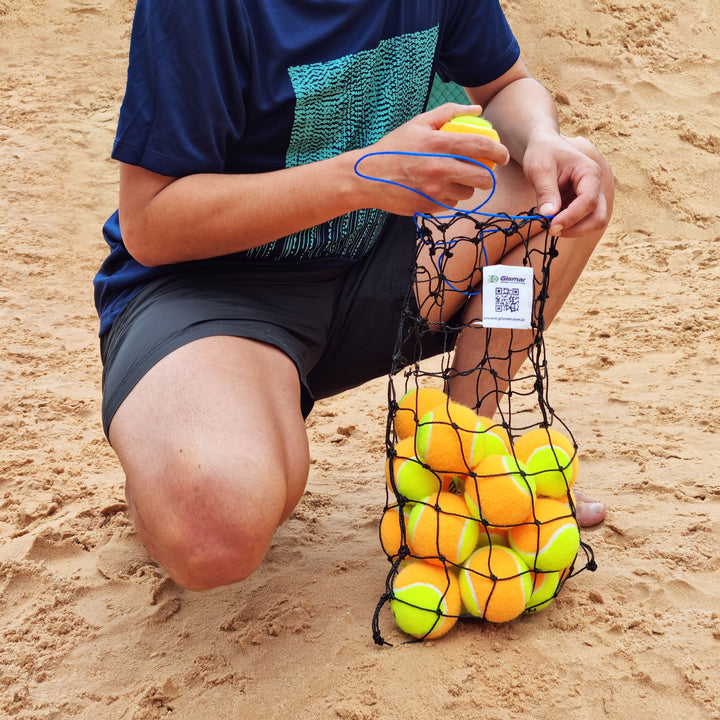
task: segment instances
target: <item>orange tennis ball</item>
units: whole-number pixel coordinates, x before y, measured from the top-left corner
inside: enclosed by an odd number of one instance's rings
[[[578,525],[568,506],[552,498],[537,498],[534,503],[533,515],[523,524],[510,528],[508,536],[511,548],[517,552],[531,569],[543,572],[562,571],[573,563],[579,549],[580,537]]]
[[[396,576],[393,582],[390,606],[398,626],[402,631],[416,638],[433,639],[441,636],[448,632],[456,623],[461,610],[461,602],[458,582],[455,576],[444,568],[421,561],[416,561],[403,567]]]
[[[470,516],[466,503],[462,497],[449,492],[440,492],[435,496],[431,496],[416,504],[412,510],[408,522],[408,543],[412,554],[432,564],[441,564],[445,561],[454,564],[461,564],[473,551],[477,545],[480,533],[480,523]]]
[[[393,419],[395,431],[399,440],[414,436],[418,421],[431,409],[448,401],[448,396],[441,390],[430,387],[420,387],[406,392],[398,402],[398,406]]]
[[[496,141],[499,141],[499,136],[489,121],[482,117],[469,115],[460,115],[445,123],[440,129],[447,132],[479,134],[486,136]],[[491,170],[495,168],[496,163],[483,158],[474,158],[485,165]]]
[[[517,617],[524,612],[532,592],[532,580],[527,565],[512,549],[499,546],[493,546],[477,549],[465,563],[459,575],[460,592],[464,607],[470,614],[495,623],[507,622]]]
[[[578,460],[575,446],[569,438],[558,431],[550,428],[535,428],[523,434],[514,444],[515,457],[526,466],[528,473],[534,477],[539,495],[553,497],[564,496],[576,481],[578,470]]]
[[[404,504],[402,511],[402,520],[400,505],[393,505],[386,508],[381,519],[379,530],[380,541],[382,549],[390,560],[392,560],[399,556],[403,535],[403,526],[405,540],[407,543],[407,526],[408,520],[412,506],[411,504]]]
[[[535,489],[535,484],[532,476],[526,476],[524,469],[511,454],[486,456],[474,469],[475,476],[467,479],[465,486],[465,500],[472,515],[491,525],[506,526],[514,525],[525,521],[531,513]]]
[[[473,410],[451,400],[446,404],[437,406],[423,416],[418,425],[415,437],[417,454],[425,463],[438,473],[445,475],[468,475],[484,454],[485,438],[479,417]]]

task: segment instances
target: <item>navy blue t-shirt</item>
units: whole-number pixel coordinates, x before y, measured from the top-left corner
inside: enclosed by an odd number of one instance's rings
[[[520,51],[496,0],[137,0],[131,40],[128,75],[112,157],[163,175],[177,177],[198,173],[260,173],[309,163],[369,145],[425,109],[434,72],[465,87],[487,84],[512,67]],[[371,208],[344,215],[321,225],[233,256],[249,260],[350,262],[366,253],[383,229],[386,213]],[[103,335],[130,298],[153,278],[194,263],[147,268],[136,262],[124,248],[116,211],[102,229],[111,252],[95,277],[95,298]]]

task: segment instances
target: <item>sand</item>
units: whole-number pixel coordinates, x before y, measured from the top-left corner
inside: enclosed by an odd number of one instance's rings
[[[109,155],[124,82],[132,0],[0,0],[0,572],[0,717],[109,720],[271,718],[415,719],[612,718],[720,718],[720,486],[717,467],[720,428],[719,307],[720,5],[714,0],[506,0],[506,8],[532,70],[553,89],[567,133],[589,136],[609,157],[617,178],[617,207],[611,227],[558,320],[546,334],[553,406],[579,441],[583,488],[609,503],[607,522],[582,534],[595,551],[599,570],[572,578],[551,608],[502,626],[462,623],[442,640],[406,645],[385,609],[380,619],[391,648],[374,645],[370,623],[389,568],[376,538],[384,498],[383,473],[387,377],[318,405],[308,422],[313,463],[307,495],[279,532],[264,565],[246,582],[200,594],[177,587],[143,550],[126,511],[122,472],[103,436],[99,420],[100,370],[91,279],[105,252],[99,228],[116,205],[118,173]]]

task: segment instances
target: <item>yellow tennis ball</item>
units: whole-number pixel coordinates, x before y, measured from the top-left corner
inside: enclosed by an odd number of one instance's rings
[[[459,585],[464,608],[472,615],[496,623],[508,622],[524,612],[532,592],[532,581],[527,564],[512,550],[499,545],[477,549],[465,563],[459,574]]]
[[[511,453],[512,448],[510,439],[508,434],[504,427],[485,416],[479,416],[482,427],[486,434],[486,439],[484,451],[485,455],[506,454]]]
[[[578,461],[576,448],[570,439],[558,431],[550,428],[535,428],[523,434],[514,444],[515,457],[526,466],[528,471],[535,479],[538,495],[556,497],[566,494],[576,481],[578,470]]]
[[[398,492],[409,501],[418,501],[432,494],[439,492],[442,486],[440,478],[432,471],[423,466],[416,458],[404,460],[398,467],[396,472],[395,481]]]
[[[395,431],[399,440],[414,436],[418,421],[431,409],[448,401],[448,396],[441,390],[430,387],[420,387],[406,392],[398,402],[398,406],[393,419]]]
[[[412,554],[433,564],[441,564],[445,561],[454,564],[461,564],[476,548],[480,533],[480,523],[470,516],[466,503],[461,496],[448,492],[441,492],[415,505],[410,514],[408,522],[408,543]]]
[[[392,594],[390,605],[398,627],[404,632],[416,638],[433,639],[445,634],[456,624],[461,608],[460,592],[457,579],[448,569],[417,560],[403,567],[393,581]]]
[[[532,476],[525,475],[524,469],[511,454],[486,456],[474,469],[474,475],[465,482],[465,499],[471,514],[491,525],[508,526],[521,523],[527,519],[532,510],[535,486]]]
[[[460,133],[468,133],[485,135],[496,141],[500,141],[498,134],[494,129],[489,121],[482,117],[467,115],[459,115],[446,123],[439,129],[446,131]],[[486,159],[480,158],[475,158],[487,166],[492,170],[495,166],[495,163]]]
[[[530,568],[543,572],[561,571],[573,563],[579,549],[580,537],[578,525],[568,506],[552,498],[537,498],[534,503],[533,514],[525,523],[510,528],[508,536],[511,548],[520,555]]]
[[[387,458],[385,466],[385,474],[387,485],[390,491],[411,501],[418,501],[434,493],[439,492],[442,486],[442,481],[441,477],[423,465],[415,455],[415,447],[414,438],[410,437],[401,441],[394,446],[394,456]]]
[[[418,425],[415,438],[418,457],[435,471],[443,475],[468,475],[484,454],[485,438],[479,417],[473,410],[451,400],[449,403],[437,406],[423,416]]]
[[[399,556],[403,535],[403,526],[405,542],[407,543],[407,525],[412,505],[408,503],[403,505],[402,510],[402,521],[401,518],[401,510],[399,505],[393,505],[386,508],[381,519],[379,530],[380,541],[382,549],[390,560],[394,559]]]
[[[535,613],[545,608],[552,603],[557,596],[564,581],[571,570],[572,565],[561,572],[553,572],[545,573],[530,571],[532,582],[532,592],[525,611],[529,614]]]

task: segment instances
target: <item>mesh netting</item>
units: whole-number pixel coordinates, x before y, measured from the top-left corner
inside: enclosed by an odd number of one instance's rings
[[[462,104],[467,104],[470,102],[463,88],[453,83],[445,83],[436,75],[433,80],[428,105],[428,109],[436,107],[444,103],[451,102]]]
[[[388,388],[389,409],[386,438],[386,502],[380,526],[380,542],[391,565],[373,620],[373,637],[377,644],[388,644],[380,629],[383,605],[389,603],[394,620],[411,642],[441,636],[462,619],[502,623],[549,606],[568,580],[584,569],[595,569],[592,549],[580,539],[572,488],[578,473],[577,445],[569,428],[555,415],[548,397],[548,366],[544,345],[545,309],[557,240],[548,233],[549,221],[535,214],[492,217],[457,212],[442,218],[417,216],[418,243],[413,279],[398,332]],[[512,264],[533,268],[530,328],[485,327],[482,320],[482,276],[491,258],[512,258]],[[498,295],[497,302],[507,303],[509,298]]]

